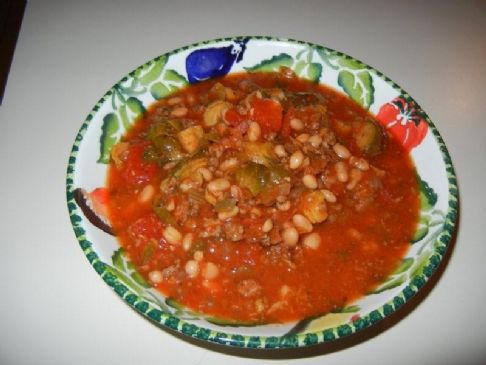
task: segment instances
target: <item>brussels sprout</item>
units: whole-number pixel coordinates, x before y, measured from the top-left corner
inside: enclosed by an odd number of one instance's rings
[[[154,145],[162,161],[162,162],[173,161],[178,161],[183,158],[184,155],[180,144],[174,137],[170,137],[161,135],[153,139]]]
[[[152,124],[148,132],[147,136],[149,140],[153,141],[161,136],[175,136],[183,127],[181,121],[176,119],[170,119],[166,120]]]
[[[268,168],[261,164],[250,162],[244,166],[238,169],[235,173],[235,177],[237,184],[241,187],[246,188],[255,196],[259,194],[270,180],[270,171]]]
[[[255,163],[264,165],[268,167],[275,156],[273,151],[274,147],[272,143],[268,142],[263,143],[257,142],[242,142],[242,152],[240,158],[243,161],[251,161]]]
[[[207,166],[208,159],[203,157],[197,158],[191,160],[179,162],[179,166],[177,166],[174,170],[173,176],[182,180],[187,178],[196,181],[202,182],[202,177],[198,170],[199,168]]]
[[[375,122],[369,119],[368,119],[359,125],[359,127],[353,132],[353,137],[358,148],[364,153],[370,155],[375,155],[380,153],[383,149],[383,136],[384,136],[382,128]]]

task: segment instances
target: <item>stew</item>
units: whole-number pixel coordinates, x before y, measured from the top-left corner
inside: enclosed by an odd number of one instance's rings
[[[415,170],[408,152],[375,121],[374,117],[346,96],[332,89],[297,78],[288,68],[276,73],[240,73],[192,85],[156,103],[141,117],[112,150],[108,181],[110,222],[121,244],[138,270],[148,282],[169,298],[196,311],[224,320],[251,323],[287,322],[338,310],[377,287],[397,266],[407,251],[417,223],[419,210],[418,187]]]

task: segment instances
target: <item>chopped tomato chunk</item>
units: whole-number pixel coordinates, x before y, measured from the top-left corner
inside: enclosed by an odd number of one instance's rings
[[[149,181],[154,177],[157,172],[158,167],[156,163],[152,162],[145,161],[143,157],[147,143],[137,143],[130,146],[128,151],[128,155],[126,163],[126,168],[124,169],[126,181],[132,184],[140,184],[145,183]]]
[[[251,119],[259,123],[263,134],[264,135],[274,132],[279,132],[282,126],[282,119],[283,109],[280,103],[271,99],[262,99],[254,97],[251,102],[252,111],[251,114]]]

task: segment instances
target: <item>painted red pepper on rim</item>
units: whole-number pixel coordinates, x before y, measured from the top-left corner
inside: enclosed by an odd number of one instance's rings
[[[402,145],[407,151],[410,151],[421,143],[425,137],[428,129],[428,125],[418,110],[414,101],[408,101],[403,97],[398,97],[382,106],[376,118]]]

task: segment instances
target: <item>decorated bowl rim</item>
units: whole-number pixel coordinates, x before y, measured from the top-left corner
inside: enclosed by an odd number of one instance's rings
[[[95,270],[102,278],[130,307],[158,324],[186,335],[200,340],[237,347],[270,349],[295,348],[331,342],[361,331],[390,316],[413,298],[432,276],[439,266],[447,251],[455,230],[458,211],[458,193],[457,180],[451,158],[444,142],[438,130],[424,110],[423,115],[434,136],[440,150],[442,159],[446,167],[449,197],[447,203],[446,219],[437,240],[440,245],[436,246],[421,275],[415,277],[391,300],[365,315],[347,323],[318,332],[312,332],[272,336],[259,335],[255,336],[227,333],[192,324],[172,314],[163,312],[134,294],[127,295],[118,279],[109,274],[105,264],[99,259],[83,228],[77,225],[82,219],[76,212],[76,207],[73,203],[75,166],[80,144],[90,123],[102,104],[110,97],[114,88],[127,80],[130,75],[164,56],[174,55],[186,50],[193,49],[210,44],[246,39],[267,41],[285,44],[298,44],[332,52],[346,59],[357,61],[365,68],[372,71],[404,96],[411,98],[421,110],[418,103],[402,88],[395,82],[381,72],[356,58],[330,48],[309,42],[286,38],[252,35],[254,36],[232,36],[197,42],[164,53],[142,64],[124,76],[117,82],[98,100],[85,119],[76,135],[68,160],[66,180],[66,194],[68,211],[75,235],[86,257]]]

